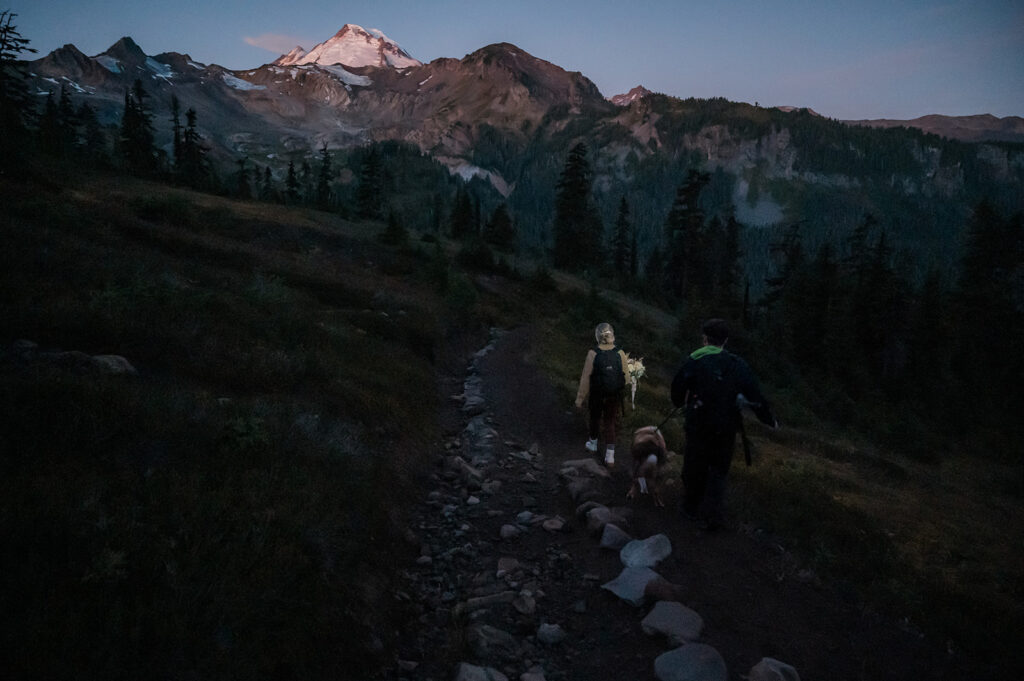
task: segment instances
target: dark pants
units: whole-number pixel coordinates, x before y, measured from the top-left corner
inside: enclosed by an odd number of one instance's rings
[[[719,524],[723,521],[726,484],[726,478],[731,464],[735,440],[735,432],[716,434],[696,434],[687,432],[686,437],[682,475],[684,490],[683,510],[691,516],[703,516],[710,524]]]
[[[594,439],[602,437],[606,446],[610,445],[614,446],[616,441],[616,429],[620,414],[621,396],[617,395],[601,397],[591,395],[588,401],[589,411],[589,438]]]

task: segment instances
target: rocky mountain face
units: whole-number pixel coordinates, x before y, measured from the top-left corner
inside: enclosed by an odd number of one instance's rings
[[[423,64],[380,33],[349,25],[308,52],[299,47],[274,62],[249,70],[231,71],[175,52],[149,56],[128,37],[101,54],[89,58],[70,44],[29,64],[39,96],[66,86],[77,101],[88,101],[105,124],[117,125],[123,112],[124,92],[139,78],[149,95],[159,142],[170,148],[170,125],[164,124],[173,94],[184,109],[195,108],[199,129],[214,156],[226,164],[244,155],[282,175],[288,161],[312,156],[324,146],[335,150],[387,139],[409,143],[464,177],[481,176],[506,198],[525,223],[542,225],[566,151],[579,140],[589,145],[597,199],[612,221],[618,197],[629,195],[637,221],[648,221],[639,241],[653,240],[687,164],[699,163],[728,177],[720,182],[745,224],[772,224],[813,209],[815,192],[840,190],[860,196],[846,208],[842,220],[854,221],[880,203],[899,204],[907,217],[921,222],[904,198],[927,202],[938,196],[951,204],[937,208],[933,222],[952,221],[983,187],[995,187],[1010,208],[1024,208],[1024,152],[1013,146],[990,141],[963,147],[910,130],[871,130],[900,122],[859,121],[855,127],[822,117],[807,109],[768,108],[723,100],[683,100],[636,88],[609,101],[588,78],[533,56],[508,42],[486,46],[461,59],[442,58]],[[922,128],[969,131],[974,138],[1015,139],[1021,119],[927,117],[917,121]],[[836,220],[816,210],[822,228],[834,229]]]

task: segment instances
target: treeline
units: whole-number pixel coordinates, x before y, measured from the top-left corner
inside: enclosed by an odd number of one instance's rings
[[[894,446],[927,458],[940,437],[976,438],[996,456],[1020,450],[1015,439],[1024,434],[1018,414],[1024,406],[1024,222],[1021,213],[1006,215],[987,201],[978,202],[967,223],[954,270],[933,268],[920,278],[912,255],[895,247],[889,231],[870,213],[848,232],[835,232],[812,248],[799,221],[784,229],[770,247],[772,270],[755,297],[745,268],[740,235],[744,228],[730,211],[708,215],[704,195],[711,185],[711,174],[691,167],[681,181],[656,243],[644,259],[638,254],[628,200],[622,196],[616,223],[606,230],[595,206],[586,145],[578,144],[570,151],[557,186],[552,233],[551,264],[590,277],[606,286],[627,290],[677,314],[681,321],[680,346],[688,346],[699,320],[710,315],[729,317],[740,327],[735,340],[745,354],[753,354],[775,385],[797,395],[797,400],[831,423],[874,435]]]

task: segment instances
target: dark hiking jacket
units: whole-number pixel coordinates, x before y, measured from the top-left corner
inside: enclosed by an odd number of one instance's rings
[[[717,346],[707,345],[693,352],[674,377],[671,388],[671,400],[676,407],[685,407],[685,432],[696,435],[735,434],[741,424],[741,413],[736,397],[742,394],[759,420],[768,425],[775,425],[775,419],[751,369],[743,359]]]

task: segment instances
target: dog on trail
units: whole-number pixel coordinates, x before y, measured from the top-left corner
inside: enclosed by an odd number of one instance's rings
[[[664,507],[664,503],[661,497],[659,481],[660,473],[668,455],[665,441],[659,429],[655,426],[647,426],[635,430],[631,450],[633,464],[632,473],[632,482],[626,497],[633,500],[638,494],[650,494],[655,507]]]

